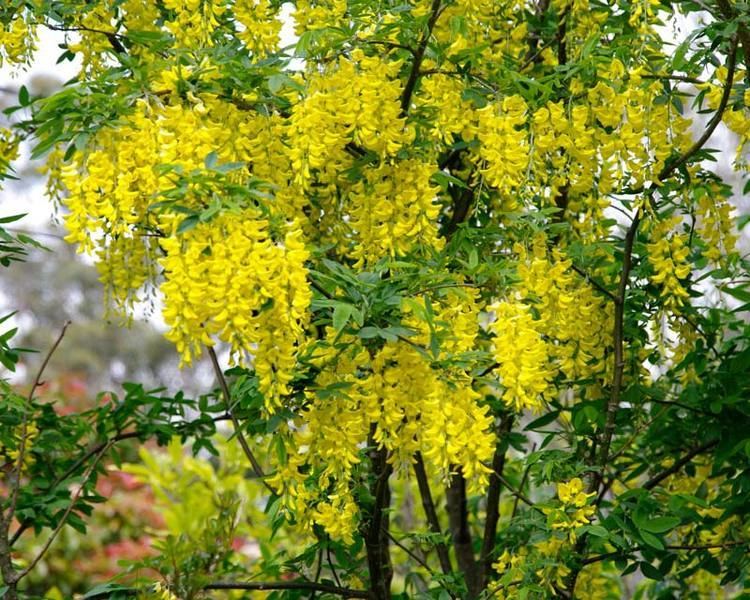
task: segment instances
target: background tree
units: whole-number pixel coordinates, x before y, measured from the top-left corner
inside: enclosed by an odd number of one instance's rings
[[[139,586],[167,598],[195,598],[222,590],[274,590],[285,597],[621,597],[628,593],[620,577],[637,571],[654,582],[637,592],[654,597],[697,597],[743,590],[748,573],[748,399],[747,262],[737,252],[729,187],[711,166],[710,140],[722,121],[740,137],[735,166],[744,173],[747,163],[750,26],[745,3],[550,1],[523,3],[471,0],[307,2],[172,0],[162,2],[13,1],[4,11],[3,53],[10,62],[27,61],[39,26],[71,33],[61,58],[81,57],[81,75],[48,99],[19,90],[19,107],[30,112],[13,130],[36,144],[32,156],[47,156],[50,192],[66,207],[67,239],[94,257],[113,309],[127,313],[158,286],[170,340],[186,364],[206,355],[215,371],[219,391],[194,401],[130,385],[104,406],[63,418],[35,397],[36,383],[25,399],[6,389],[3,443],[10,458],[0,534],[0,570],[12,599],[49,544],[22,566],[10,554],[14,540],[35,531],[51,543],[65,524],[83,527],[94,502],[97,471],[123,438],[168,442],[173,435],[223,459],[214,441],[217,420],[230,422],[258,496],[241,487],[214,498],[216,516],[197,529],[165,538],[160,556],[142,563],[164,578],[156,587],[141,579],[96,590],[89,597],[134,593]],[[244,503],[265,502],[271,531],[295,532],[295,554],[268,555],[248,568],[231,546]],[[675,48],[658,34],[663,19],[700,10],[703,21]],[[692,136],[686,102],[711,115],[704,129]],[[294,22],[297,42],[284,49],[278,40],[284,19]],[[233,367],[224,373],[216,348],[226,349]]]

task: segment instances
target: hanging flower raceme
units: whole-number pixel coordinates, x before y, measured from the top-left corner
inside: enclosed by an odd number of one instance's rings
[[[235,360],[244,363],[253,355],[253,362],[268,409],[272,411],[286,393],[293,374],[297,349],[303,339],[311,293],[306,280],[307,273],[304,264],[308,256],[298,227],[292,223],[282,239],[275,241],[269,231],[268,223],[254,211],[246,211],[238,215],[226,214],[183,234],[177,234],[161,241],[166,256],[159,261],[165,272],[165,280],[161,287],[164,297],[163,316],[170,329],[166,337],[174,342],[185,363],[200,355],[203,345],[214,345],[214,336],[229,344]]]
[[[663,299],[665,308],[670,311],[678,312],[690,297],[682,281],[691,273],[691,267],[688,261],[689,249],[683,238],[674,228],[680,223],[679,217],[660,220],[654,223],[651,229],[651,241],[648,245],[649,259],[655,273],[650,278],[652,282],[660,287],[660,292]]]
[[[509,407],[517,411],[528,409],[538,412],[542,410],[545,400],[554,392],[551,383],[555,375],[555,370],[550,361],[550,351],[542,333],[542,322],[534,319],[530,307],[520,302],[502,301],[491,307],[495,315],[495,319],[490,326],[490,330],[494,335],[494,355],[497,365],[495,372],[498,376],[503,389],[502,400]]]

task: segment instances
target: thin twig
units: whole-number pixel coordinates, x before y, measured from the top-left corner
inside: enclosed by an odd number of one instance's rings
[[[414,459],[414,464],[413,466],[423,507],[430,530],[437,535],[442,535],[443,533],[439,520],[432,496],[422,456],[420,452],[416,452]],[[436,549],[443,574],[449,574],[453,571],[447,546],[442,540],[436,543]]]
[[[515,498],[513,507],[511,515],[512,520],[516,515],[518,507],[518,503],[521,498],[522,493],[526,482],[528,478],[532,464],[528,464],[524,470],[521,481],[519,487],[519,494]],[[536,447],[536,443],[532,447],[531,454],[535,451]]]
[[[649,479],[642,487],[647,490],[651,490],[669,476],[678,472],[696,456],[712,448],[718,444],[720,440],[716,439],[705,443],[692,449],[684,456],[678,460],[671,466]]]
[[[575,265],[576,264],[571,264],[571,269],[580,275],[589,283],[595,288],[601,292],[614,302],[616,299],[615,295],[602,284],[592,277],[585,271],[581,268]]]
[[[523,502],[531,508],[535,510],[541,514],[544,514],[542,510],[539,507],[535,506],[534,502],[527,497],[521,492],[515,488],[503,477],[496,474],[495,475],[503,485],[513,496],[517,498]]]
[[[388,530],[384,529],[386,535],[394,544],[405,552],[409,556],[413,559],[424,568],[426,569],[431,576],[435,575],[434,571],[430,567],[425,560],[420,557],[403,544],[392,534]]]
[[[87,483],[97,465],[101,459],[112,446],[114,442],[110,441],[105,447],[101,449],[95,459],[89,466],[83,474],[81,483],[71,498],[70,503],[61,518],[58,524],[34,559],[16,576],[16,583],[24,577],[34,568],[46,553],[66,523]]]
[[[406,116],[409,111],[411,100],[419,75],[424,55],[434,27],[441,12],[441,0],[432,0],[431,11],[426,30],[416,50],[409,75],[402,94],[401,103],[401,116]]]
[[[370,599],[374,597],[369,591],[346,588],[325,584],[307,581],[271,582],[220,582],[209,583],[202,588],[205,590],[251,590],[262,591],[285,590],[298,590],[317,591],[325,593],[334,594],[346,598],[359,598]]]
[[[5,521],[9,527],[14,515],[17,503],[20,486],[21,475],[25,458],[28,432],[28,424],[31,408],[35,393],[42,383],[42,378],[52,356],[59,346],[71,322],[67,320],[63,325],[60,333],[45,357],[38,371],[28,394],[27,400],[29,405],[24,412],[19,447],[18,459],[11,478],[13,486],[7,514],[0,515]]]
[[[256,475],[271,494],[276,495],[276,491],[265,481],[265,475],[261,466],[251,449],[245,437],[240,423],[234,412],[231,399],[231,394],[226,380],[219,364],[218,359],[213,347],[208,346],[207,350],[225,402],[227,414],[230,416],[237,438]]]
[[[337,585],[341,588],[341,583],[339,579],[331,557],[330,545],[327,542],[326,549],[327,561],[333,577]]]
[[[480,567],[482,571],[482,580],[483,588],[487,585],[492,568],[492,554],[495,544],[497,532],[497,526],[499,519],[499,506],[501,491],[501,484],[498,478],[490,478],[486,502],[486,511],[485,524],[480,555]],[[502,438],[511,432],[515,415],[509,414],[503,418],[499,427],[499,437],[492,463],[492,473],[502,476],[505,468],[507,451],[506,441]]]

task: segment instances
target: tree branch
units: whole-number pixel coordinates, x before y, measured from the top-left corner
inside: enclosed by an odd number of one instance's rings
[[[365,528],[365,542],[370,580],[370,588],[376,600],[390,600],[390,589],[393,572],[390,558],[389,541],[387,535],[389,523],[388,509],[390,505],[390,493],[389,478],[392,471],[392,466],[388,461],[388,456],[386,448],[378,448],[374,438],[375,425],[372,424],[368,442],[371,448],[370,452],[373,480],[369,488],[374,499],[372,510]]]
[[[408,114],[410,108],[412,96],[418,79],[422,61],[434,27],[441,12],[441,0],[432,0],[431,11],[426,30],[415,52],[410,72],[401,97],[401,116],[404,117]]]
[[[459,466],[455,472],[446,491],[447,508],[452,539],[458,565],[464,576],[470,598],[476,598],[481,591],[481,579],[477,562],[474,555],[471,533],[468,522],[468,512],[466,492],[466,483]]]
[[[654,476],[643,485],[643,489],[651,490],[668,477],[678,472],[696,456],[712,448],[718,444],[720,440],[716,439],[705,443],[692,449],[680,459],[676,461],[673,465]]]
[[[291,590],[315,591],[337,595],[346,598],[356,598],[371,599],[376,598],[371,592],[307,581],[271,582],[222,582],[221,581],[211,583],[203,587],[204,590],[239,590],[258,591]]]
[[[208,346],[207,349],[214,371],[220,386],[226,407],[226,410],[231,419],[238,440],[256,475],[271,494],[276,495],[276,491],[265,481],[265,475],[261,466],[251,449],[244,435],[241,425],[234,412],[231,399],[231,393],[223,373],[219,364],[218,359],[213,347]]]
[[[114,442],[111,441],[100,450],[95,459],[89,466],[83,474],[81,483],[71,498],[70,503],[63,514],[58,524],[36,556],[16,577],[15,582],[19,581],[27,575],[38,563],[46,553],[66,523],[87,483],[99,462],[109,449]]]
[[[18,459],[11,477],[12,486],[11,496],[7,512],[0,514],[0,519],[4,522],[3,533],[7,534],[14,516],[17,503],[20,486],[21,475],[25,458],[28,432],[29,411],[30,413],[35,393],[41,384],[43,375],[53,355],[59,346],[71,322],[67,320],[63,325],[60,333],[43,360],[28,394],[27,400],[29,405],[24,412],[19,447]]]
[[[423,507],[430,530],[435,534],[442,535],[443,531],[440,525],[439,520],[432,496],[428,478],[425,469],[421,452],[416,452],[415,457],[414,466],[413,466]],[[436,549],[443,574],[449,574],[453,571],[450,559],[448,549],[443,541],[439,541],[436,545]]]
[[[492,472],[495,476],[490,478],[486,502],[486,511],[485,524],[480,555],[480,567],[482,571],[482,588],[486,589],[492,569],[492,555],[495,545],[499,515],[499,504],[502,485],[499,478],[502,477],[506,460],[507,446],[502,437],[511,431],[514,420],[514,414],[507,414],[501,423],[498,432],[502,438],[498,440],[492,464]]]

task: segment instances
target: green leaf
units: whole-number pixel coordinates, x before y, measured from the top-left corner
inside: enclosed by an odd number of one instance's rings
[[[456,186],[463,189],[467,189],[470,187],[465,182],[458,178],[443,171],[436,171],[432,176],[433,182],[438,185],[444,190],[446,190],[452,185]]]
[[[332,316],[332,325],[337,334],[345,327],[353,313],[355,307],[350,304],[342,303],[337,303],[334,308]]]
[[[639,533],[644,542],[649,546],[658,550],[664,550],[665,546],[661,540],[653,534],[643,530],[639,529]]]
[[[663,579],[663,574],[655,567],[649,563],[643,561],[639,563],[640,569],[644,576],[650,579],[659,581]]]
[[[555,421],[560,413],[557,409],[556,411],[552,411],[536,419],[527,425],[524,429],[526,431],[531,430],[535,430],[545,426]]]
[[[181,234],[187,232],[191,230],[199,223],[200,219],[200,215],[190,215],[181,221],[176,230],[176,234]]]
[[[661,516],[647,521],[638,522],[639,529],[653,533],[665,533],[675,528],[682,521],[676,517]]]
[[[212,170],[216,166],[218,159],[218,154],[214,151],[210,151],[206,156],[204,160],[204,165],[206,169]]]
[[[750,291],[748,291],[744,285],[740,287],[731,288],[727,287],[719,288],[724,292],[737,299],[743,302],[750,302]]]
[[[607,538],[609,534],[608,530],[604,527],[600,525],[590,525],[582,528],[582,530],[596,537]]]
[[[122,593],[134,596],[137,590],[120,584],[106,583],[97,586],[88,591],[82,598],[82,600],[95,600],[109,598],[111,594]]]

